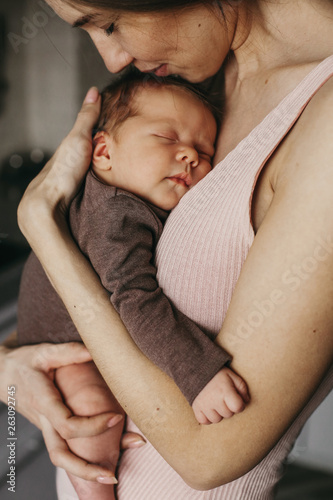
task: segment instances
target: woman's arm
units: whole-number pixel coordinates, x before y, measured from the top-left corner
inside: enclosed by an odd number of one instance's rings
[[[43,196],[45,181],[52,187],[57,175],[57,163],[52,164],[50,176],[42,178],[28,191],[20,209],[21,226],[46,270],[51,281],[67,307],[78,330],[108,384],[122,406],[170,465],[194,488],[207,489],[232,481],[255,466],[275,444],[308,400],[320,382],[332,361],[333,295],[333,262],[331,202],[331,186],[333,182],[330,113],[327,104],[317,107],[317,129],[303,121],[302,139],[295,134],[293,148],[296,152],[285,159],[290,168],[277,180],[274,200],[259,230],[241,274],[223,327],[217,339],[234,357],[233,369],[240,372],[250,387],[252,401],[243,413],[211,426],[198,426],[191,409],[173,382],[147,359],[136,347],[111,305],[93,270],[74,244],[61,210],[57,210],[57,200],[69,197],[68,191],[60,194],[51,189],[52,198]],[[268,301],[273,304],[256,327],[251,327],[251,317]],[[322,147],[314,153],[310,146],[319,141]],[[39,228],[46,232],[44,240],[40,241]]]

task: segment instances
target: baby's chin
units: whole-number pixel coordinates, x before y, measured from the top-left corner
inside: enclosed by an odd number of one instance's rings
[[[179,202],[186,193],[187,191],[182,194],[178,194],[174,193],[170,196],[162,200],[158,200],[158,203],[154,202],[153,203],[160,208],[166,211],[170,211],[174,209],[178,204]]]

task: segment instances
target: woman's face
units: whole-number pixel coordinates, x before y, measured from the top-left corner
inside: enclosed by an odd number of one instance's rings
[[[111,10],[77,5],[73,7],[60,0],[47,0],[47,2],[63,20],[76,27],[80,27],[88,32],[110,72],[116,73],[132,63],[142,72],[153,72],[160,76],[176,74],[192,82],[200,82],[216,73],[221,66],[229,50],[235,26],[235,22],[229,21],[224,23],[219,12],[200,4],[192,8],[173,12],[149,13],[113,12]]]

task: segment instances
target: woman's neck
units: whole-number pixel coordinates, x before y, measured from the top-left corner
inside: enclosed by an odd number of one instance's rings
[[[266,115],[280,103],[319,62],[333,53],[333,32],[332,28],[333,18],[333,3],[325,0],[314,2],[310,0],[295,1],[287,0],[283,2],[258,0],[257,5],[258,12],[253,13],[252,19],[246,18],[246,12],[240,7],[231,52],[224,66],[224,110],[223,121],[218,140],[215,160],[220,161],[264,119]]]
[[[232,48],[235,56],[233,70],[237,72],[237,78],[241,80],[255,74],[278,68],[293,66],[318,62],[333,53],[333,2],[329,0],[319,0],[315,2],[308,0],[297,2],[295,0],[275,1],[258,0],[250,15],[245,11],[245,7],[240,7]]]

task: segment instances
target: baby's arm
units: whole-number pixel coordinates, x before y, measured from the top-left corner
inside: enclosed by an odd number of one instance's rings
[[[59,368],[55,374],[55,381],[63,396],[66,404],[76,415],[85,416],[91,416],[96,413],[114,411],[123,416],[115,417],[114,427],[97,436],[71,439],[67,441],[68,446],[75,454],[91,463],[100,464],[114,472],[118,463],[120,438],[122,434],[124,419],[124,412],[113,396],[108,387],[102,378],[93,362],[71,365]],[[71,474],[68,474],[80,500],[111,500],[115,498],[113,489],[114,483],[103,483],[86,481]],[[115,420],[119,418],[119,423]]]
[[[138,199],[123,194],[119,194],[109,201],[109,206],[104,206],[103,212],[100,204],[99,218],[93,223],[90,212],[89,225],[85,230],[84,224],[79,223],[78,242],[81,248],[88,257],[106,289],[111,293],[111,301],[119,313],[131,336],[143,353],[170,376],[171,376],[191,404],[206,386],[230,360],[230,356],[218,346],[191,320],[175,308],[159,287],[156,278],[156,269],[153,263],[153,253],[162,228],[161,222],[145,203]],[[200,408],[207,414],[221,407],[220,401],[221,391],[216,389],[225,378],[218,375],[213,384],[214,389],[205,389],[204,394],[210,394],[208,407],[205,402],[200,403]],[[243,409],[244,405],[239,404],[239,408]],[[75,236],[75,224],[72,228]]]

